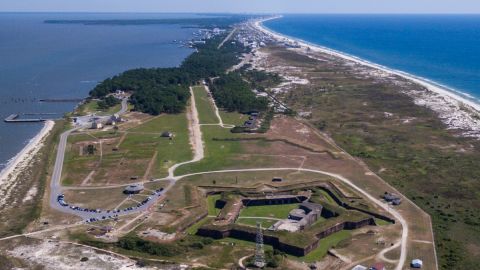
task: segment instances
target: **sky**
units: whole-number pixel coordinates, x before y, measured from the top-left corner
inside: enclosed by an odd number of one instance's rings
[[[48,12],[52,11],[65,12],[203,12],[257,13],[480,13],[480,0],[0,0],[0,12]]]

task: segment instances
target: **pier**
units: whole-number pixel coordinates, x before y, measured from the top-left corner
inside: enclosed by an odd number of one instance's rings
[[[20,116],[20,114],[12,114],[10,115],[4,119],[4,122],[11,123],[17,123],[36,122],[43,122],[49,120],[55,120],[53,119],[47,118],[49,119],[39,117],[37,118],[19,118]],[[37,115],[55,115],[58,113],[27,113],[22,115],[30,115],[28,116]]]
[[[48,99],[41,99],[38,101],[43,102],[68,102],[66,103],[71,102],[81,102],[85,99],[79,98],[63,99],[59,99],[52,98]]]

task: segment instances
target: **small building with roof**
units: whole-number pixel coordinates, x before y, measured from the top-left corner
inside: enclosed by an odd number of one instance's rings
[[[168,131],[165,131],[161,133],[161,137],[168,138],[172,139],[174,135],[172,132]]]
[[[368,269],[371,270],[385,270],[385,265],[383,263],[379,262],[374,264]]]
[[[422,268],[423,264],[423,261],[419,259],[415,259],[411,261],[411,267],[414,268],[418,268],[416,269]]]
[[[91,126],[91,129],[102,129],[103,127],[102,123],[98,122],[99,121],[94,121]]]
[[[318,220],[321,215],[322,205],[315,203],[308,202],[304,201],[297,208],[290,211],[287,219],[279,220],[268,229],[276,231],[279,230],[283,230],[293,232],[305,229],[309,227]]]
[[[123,193],[128,194],[137,194],[141,192],[144,188],[142,184],[133,184],[128,186],[124,189]]]
[[[383,199],[388,202],[392,203],[393,205],[397,205],[401,204],[401,197],[394,193],[390,193],[386,192],[383,196]]]

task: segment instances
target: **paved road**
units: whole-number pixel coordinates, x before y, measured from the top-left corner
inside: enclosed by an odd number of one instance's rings
[[[121,108],[119,112],[116,113],[120,115],[121,115],[127,112],[128,108],[128,98],[124,98],[121,103]]]
[[[350,180],[340,175],[325,171],[301,168],[296,167],[294,168],[283,167],[279,168],[264,168],[242,169],[220,170],[194,173],[178,176],[174,176],[174,171],[179,165],[198,161],[204,158],[204,153],[203,144],[198,116],[198,112],[196,107],[193,90],[190,88],[192,96],[191,111],[192,122],[191,131],[193,137],[192,141],[195,151],[193,160],[176,164],[169,169],[169,177],[153,181],[162,181],[169,180],[169,184],[162,193],[163,194],[167,191],[179,180],[186,177],[205,174],[237,172],[268,171],[283,171],[287,170],[298,171],[303,171],[324,174],[335,178],[351,187],[382,208],[393,215],[400,223],[402,227],[402,231],[401,240],[393,246],[386,249],[382,254],[400,246],[400,257],[395,270],[402,270],[406,260],[407,252],[408,226],[407,222],[397,210],[389,207],[389,205],[379,200],[361,188],[357,186]],[[84,218],[93,217],[97,218],[105,215],[104,211],[100,213],[93,213],[76,211],[69,208],[60,206],[56,200],[59,190],[61,190],[60,181],[66,143],[68,136],[74,129],[62,133],[61,137],[51,184],[51,195],[50,202],[52,207],[61,211],[73,214]],[[161,194],[143,206],[126,213],[122,212],[117,214],[122,215],[129,214],[145,210],[161,196]],[[122,102],[122,111],[124,106]]]
[[[357,191],[382,208],[394,216],[400,223],[402,227],[402,231],[401,240],[391,247],[387,248],[385,252],[389,251],[400,246],[400,257],[397,265],[394,270],[402,270],[406,260],[407,252],[407,246],[408,234],[409,230],[407,221],[403,217],[400,212],[393,208],[390,208],[389,205],[379,200],[374,196],[370,195],[370,194],[354,184],[352,181],[346,178],[341,175],[325,171],[301,168],[296,167],[292,168],[280,167],[282,168],[265,168],[243,169],[222,170],[214,171],[203,172],[193,173],[175,177],[174,179],[177,181],[183,178],[191,176],[206,174],[238,172],[266,171],[283,171],[287,170],[298,171],[303,171],[324,174],[335,178],[346,184]]]
[[[164,179],[161,180],[170,181],[166,188],[160,192],[151,193],[151,199],[144,204],[131,210],[122,210],[116,213],[112,213],[112,209],[99,209],[100,211],[93,212],[93,211],[82,211],[73,209],[69,206],[62,206],[58,201],[58,196],[62,194],[61,178],[63,167],[66,147],[68,138],[71,133],[82,128],[88,128],[89,123],[88,122],[66,131],[61,134],[51,181],[50,186],[50,206],[55,209],[65,213],[72,214],[80,217],[85,220],[93,218],[100,220],[105,218],[125,215],[146,210],[173,186],[174,180]],[[117,114],[121,115],[125,113],[128,108],[127,99],[123,99],[121,104],[122,106],[120,110]],[[65,198],[65,202],[68,203],[68,198]]]
[[[217,49],[219,49],[223,46],[225,42],[229,40],[237,29],[235,27],[224,40],[218,45]]]

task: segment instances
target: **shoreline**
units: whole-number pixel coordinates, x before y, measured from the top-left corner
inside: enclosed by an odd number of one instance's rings
[[[4,194],[4,192],[8,192],[9,188],[13,185],[18,176],[28,167],[30,163],[39,151],[43,146],[43,142],[45,138],[49,135],[54,126],[55,122],[50,120],[44,122],[44,126],[28,143],[23,149],[14,156],[0,172],[0,186],[7,187],[4,189],[0,189],[0,194],[2,198],[0,200],[0,205],[3,205],[8,194]]]
[[[262,24],[266,21],[282,18],[282,15],[273,17],[255,20],[252,25],[258,30],[268,35],[281,42],[298,43],[302,49],[310,48],[311,51],[326,54],[332,56],[380,71],[389,76],[393,75],[401,77],[422,87],[426,90],[424,94],[429,94],[429,96],[423,96],[416,89],[405,93],[414,99],[415,104],[425,106],[435,111],[447,126],[451,129],[459,129],[466,132],[461,133],[466,136],[480,138],[480,104],[460,95],[468,96],[469,94],[454,90],[442,85],[428,79],[419,77],[409,73],[383,66],[355,56],[296,38],[285,35],[274,31]]]

